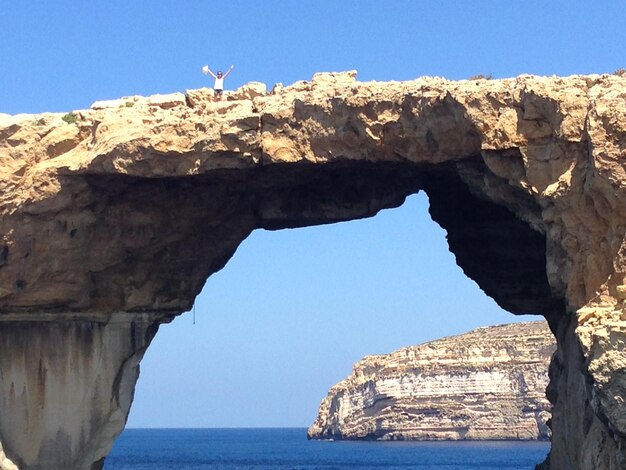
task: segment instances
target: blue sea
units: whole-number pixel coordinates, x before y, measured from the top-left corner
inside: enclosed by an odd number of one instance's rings
[[[105,470],[173,469],[180,470],[203,469],[236,470],[252,469],[329,470],[356,469],[364,470],[399,469],[440,470],[485,469],[531,469],[545,458],[549,449],[549,443],[543,442],[490,441],[486,442],[451,441],[437,442],[307,441],[305,428],[281,428],[277,429],[258,428],[252,429],[126,429],[117,440],[105,463]]]

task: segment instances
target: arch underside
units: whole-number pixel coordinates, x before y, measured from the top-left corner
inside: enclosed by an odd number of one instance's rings
[[[398,163],[344,163],[325,164],[322,172],[318,165],[303,165],[299,168],[277,165],[259,170],[216,173],[208,177],[191,177],[185,180],[142,180],[127,177],[87,178],[94,200],[100,201],[104,210],[120,214],[155,210],[150,203],[158,194],[161,202],[157,208],[159,215],[148,213],[143,219],[160,220],[162,226],[153,229],[166,234],[169,227],[176,226],[169,243],[160,248],[159,256],[168,264],[161,271],[172,276],[164,279],[160,295],[168,296],[167,286],[177,287],[165,300],[180,299],[181,280],[188,279],[188,302],[181,307],[188,309],[207,276],[222,268],[237,248],[236,242],[216,246],[215,240],[227,240],[221,232],[247,234],[257,228],[275,230],[331,223],[372,216],[382,209],[400,206],[407,196],[423,190],[429,197],[431,218],[446,230],[449,247],[463,271],[505,310],[515,314],[542,314],[549,317],[563,313],[564,301],[552,294],[546,274],[546,240],[544,235],[504,207],[476,194],[459,175],[455,164],[433,165]],[[137,250],[125,259],[124,271],[135,263],[138,271],[144,262],[155,261],[154,248],[147,251]],[[96,286],[107,286],[121,274],[112,269],[93,282]],[[202,266],[196,254],[211,252],[211,264]],[[120,216],[111,223],[133,223],[133,219]],[[480,157],[469,159],[473,168],[482,165]],[[131,226],[124,229],[126,233],[137,233],[141,228]],[[531,207],[533,201],[525,199],[524,204]],[[110,294],[100,294],[99,297],[111,298]],[[521,190],[515,197],[525,198]],[[214,203],[216,198],[222,202],[217,207]]]

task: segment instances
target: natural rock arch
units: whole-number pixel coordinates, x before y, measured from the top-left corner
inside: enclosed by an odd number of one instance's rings
[[[558,350],[551,367],[550,400],[555,404],[550,468],[623,467],[626,420],[621,399],[624,392],[622,298],[624,294],[624,155],[626,78],[610,76],[547,78],[524,76],[515,79],[453,82],[429,77],[405,83],[359,83],[349,74],[323,74],[266,95],[256,86],[245,87],[224,101],[213,102],[206,91],[96,103],[91,110],[66,115],[0,116],[0,189],[0,331],[5,349],[0,357],[1,442],[7,456],[22,468],[98,468],[127,418],[141,357],[160,324],[189,308],[207,277],[225,265],[241,241],[255,228],[281,229],[371,216],[381,209],[399,205],[406,196],[422,189],[429,194],[432,218],[448,231],[449,246],[464,272],[509,312],[545,314],[558,338]],[[70,388],[82,398],[76,412],[69,412],[77,400]],[[71,419],[58,412],[64,406]]]

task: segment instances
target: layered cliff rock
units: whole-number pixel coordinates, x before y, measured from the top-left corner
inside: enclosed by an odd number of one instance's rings
[[[317,418],[308,431],[308,437],[314,439],[451,440],[547,439],[549,435],[550,404],[545,396],[550,358],[556,347],[556,341],[545,322],[530,322],[482,328],[460,335],[401,349],[390,354],[366,357],[354,365],[352,374],[331,388],[327,396],[321,403]]]
[[[621,468],[626,466],[626,359],[625,344],[626,252],[626,78],[615,76],[532,77],[454,82],[427,77],[408,82],[358,83],[354,73],[325,74],[264,94],[262,86],[249,86],[215,103],[209,90],[99,103],[91,109],[62,114],[0,116],[0,320],[7,336],[21,338],[12,356],[4,344],[0,404],[0,443],[7,458],[23,469],[72,467],[97,469],[123,425],[132,398],[129,369],[134,371],[158,324],[189,308],[208,276],[222,268],[251,230],[290,228],[374,216],[380,209],[399,206],[407,195],[423,190],[429,194],[431,217],[446,230],[449,247],[463,271],[504,308],[513,313],[542,313],[548,320],[559,345],[550,369],[549,398],[553,404],[552,447],[548,464],[553,468]],[[79,388],[92,400],[76,427],[66,398]],[[98,363],[69,360],[95,354],[110,365],[105,373],[94,370]],[[34,421],[43,434],[33,443],[24,442]],[[115,334],[91,334],[116,317]],[[42,407],[58,413],[34,413]],[[53,383],[44,378],[65,377]]]

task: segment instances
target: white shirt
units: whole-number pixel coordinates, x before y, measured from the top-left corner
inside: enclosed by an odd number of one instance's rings
[[[224,78],[223,76],[220,78],[215,78],[215,82],[214,89],[217,90],[223,90],[224,86]]]

